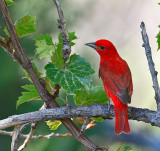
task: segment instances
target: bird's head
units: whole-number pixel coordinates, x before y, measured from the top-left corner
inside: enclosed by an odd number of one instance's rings
[[[87,43],[85,45],[89,46],[93,48],[98,52],[100,56],[113,55],[114,55],[118,54],[116,49],[114,45],[109,41],[104,39],[102,39],[95,42]]]

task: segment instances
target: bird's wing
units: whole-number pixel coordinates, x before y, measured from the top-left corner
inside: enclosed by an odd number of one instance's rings
[[[124,104],[130,103],[131,101],[131,96],[133,91],[133,87],[131,73],[129,69],[124,75],[118,75],[114,73],[108,72],[104,71],[106,70],[100,69],[99,71],[99,75],[102,79],[103,82],[107,87],[109,91],[113,91],[111,92],[116,95]]]

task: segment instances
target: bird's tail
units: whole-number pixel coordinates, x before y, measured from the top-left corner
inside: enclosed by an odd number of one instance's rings
[[[116,99],[118,100],[114,101],[115,115],[115,133],[118,135],[122,133],[123,132],[127,134],[131,133],[130,132],[130,128],[128,120],[127,111],[127,104],[123,104],[118,98]]]

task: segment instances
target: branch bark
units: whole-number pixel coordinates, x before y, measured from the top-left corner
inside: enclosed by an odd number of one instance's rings
[[[46,109],[38,111],[27,113],[19,115],[15,115],[8,118],[0,121],[0,129],[4,129],[9,127],[26,123],[30,123],[42,121],[51,120],[55,120],[71,118],[76,117],[102,117],[105,119],[112,118],[115,116],[114,113],[114,106],[112,105],[111,104],[110,111],[108,111],[108,104],[104,105],[98,104],[92,104],[94,105],[86,106],[67,106],[59,108],[51,109]],[[160,127],[160,111],[152,111],[148,109],[144,109],[132,107],[128,107],[128,118],[132,120],[143,121],[141,122],[149,123],[153,126],[155,126]]]
[[[145,53],[147,58],[148,64],[152,78],[154,91],[155,91],[155,98],[157,105],[157,109],[160,110],[160,90],[157,77],[158,72],[155,70],[154,63],[152,57],[151,48],[149,42],[148,36],[146,32],[146,30],[144,22],[143,23],[142,21],[140,26],[142,30],[141,32],[143,41],[144,42],[142,46],[145,48]]]
[[[58,23],[58,27],[60,30],[61,36],[62,34],[63,48],[63,52],[64,66],[65,64],[65,63],[68,59],[70,55],[71,51],[70,43],[68,34],[66,28],[66,22],[64,18],[63,12],[61,8],[60,4],[58,0],[53,0],[57,8],[58,13],[59,17]]]

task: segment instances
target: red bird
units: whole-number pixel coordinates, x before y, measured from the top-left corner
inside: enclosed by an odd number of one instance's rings
[[[111,98],[114,104],[115,114],[115,132],[116,134],[120,134],[123,132],[127,134],[131,133],[130,132],[130,127],[128,122],[127,109],[127,103],[131,103],[131,97],[133,90],[132,78],[130,70],[125,60],[122,59],[119,55],[115,47],[111,42],[107,40],[102,39],[92,43],[87,43],[86,45],[91,47],[95,49],[98,53],[100,56],[100,60],[99,77],[102,79],[106,93],[109,99]]]

